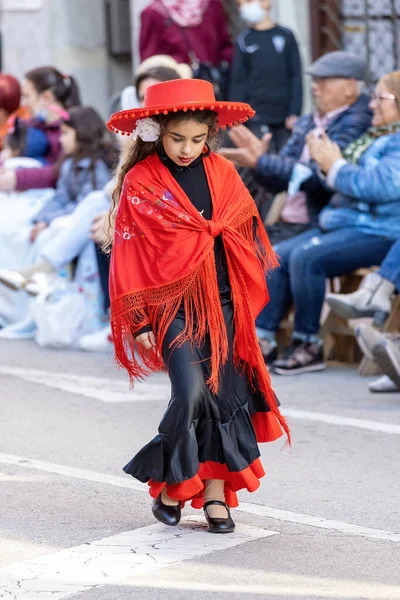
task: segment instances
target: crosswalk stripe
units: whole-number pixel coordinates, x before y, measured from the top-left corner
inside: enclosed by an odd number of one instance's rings
[[[89,376],[84,376],[41,370],[12,367],[0,367],[0,375],[15,377],[27,382],[43,385],[50,388],[64,391],[108,403],[121,403],[145,401],[169,401],[169,387],[167,379],[159,383],[153,383],[149,381],[137,383],[133,390],[129,390],[129,383],[127,379],[121,380]]]
[[[129,385],[127,380],[110,379],[90,376],[83,376],[49,371],[3,366],[0,370],[0,375],[15,377],[25,381],[46,386],[50,388],[56,389],[108,403],[124,403],[158,401],[167,403],[170,396],[170,386],[166,376],[155,382],[150,379],[145,382],[138,382],[133,390],[129,390]],[[301,410],[285,405],[281,408],[284,415],[295,420],[308,421],[361,429],[385,434],[400,435],[400,424],[380,422],[310,411]]]
[[[320,517],[282,510],[247,502],[241,502],[237,510],[248,514],[261,516],[287,522],[291,522],[314,527],[331,530],[347,535],[356,536],[372,539],[396,542],[400,542],[400,533],[382,530]],[[0,463],[52,473],[74,478],[120,487],[132,489],[136,491],[148,493],[147,486],[132,478],[105,474],[28,458],[0,453]]]
[[[13,564],[0,570],[0,598],[3,592],[15,600],[61,600],[73,594],[90,590],[98,586],[121,585],[134,585],[134,577],[156,572],[165,567],[195,558],[275,535],[277,532],[242,525],[238,525],[234,535],[213,535],[206,532],[204,520],[196,516],[189,516],[177,527],[168,527],[158,523],[145,527],[129,531],[47,555]]]

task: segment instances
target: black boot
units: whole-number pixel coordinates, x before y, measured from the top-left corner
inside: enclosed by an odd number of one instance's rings
[[[176,505],[167,505],[162,502],[160,494],[157,498],[153,500],[152,506],[152,510],[153,514],[157,520],[167,525],[171,526],[175,526],[179,524],[181,517],[181,511],[180,502]]]
[[[231,517],[229,508],[224,502],[217,500],[212,500],[204,503],[204,511],[205,515],[208,525],[208,532],[213,533],[230,533],[234,532],[235,528],[235,524]],[[227,518],[214,518],[209,516],[207,509],[209,505],[220,505],[225,507],[227,511]]]

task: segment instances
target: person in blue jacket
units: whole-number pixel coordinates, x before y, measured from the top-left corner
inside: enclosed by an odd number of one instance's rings
[[[333,192],[330,202],[319,214],[319,226],[289,240],[276,245],[275,249],[280,258],[280,267],[271,274],[269,281],[271,300],[258,319],[259,335],[269,344],[267,361],[276,347],[275,334],[288,307],[293,303],[295,308],[295,321],[292,345],[284,359],[273,361],[273,371],[279,374],[294,374],[325,369],[322,344],[318,337],[321,312],[325,296],[326,279],[346,275],[357,269],[381,264],[391,247],[400,235],[400,70],[388,74],[380,79],[372,96],[370,106],[373,112],[372,127],[343,151],[325,133],[320,139],[310,134],[307,138],[307,144],[311,155]]]
[[[223,155],[235,161],[238,166],[252,169],[256,180],[266,191],[275,194],[282,192],[287,192],[284,206],[278,223],[266,227],[272,245],[309,229],[317,224],[319,212],[327,203],[332,194],[320,176],[317,165],[311,158],[306,142],[306,135],[312,131],[317,137],[324,132],[343,149],[362,134],[370,126],[372,114],[369,108],[369,97],[359,92],[366,73],[366,61],[348,52],[336,51],[319,58],[309,69],[309,73],[312,77],[312,87],[315,103],[315,109],[313,113],[300,117],[295,125],[292,136],[279,154],[267,153],[267,147],[271,137],[269,133],[260,141],[248,128],[241,126],[231,129],[230,136],[237,148],[220,150]]]

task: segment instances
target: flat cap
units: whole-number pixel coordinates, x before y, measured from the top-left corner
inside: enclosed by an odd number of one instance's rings
[[[367,72],[367,64],[364,59],[352,53],[344,51],[334,51],[324,55],[315,61],[306,72],[310,75],[321,78],[339,78],[354,79],[362,81],[366,78]]]

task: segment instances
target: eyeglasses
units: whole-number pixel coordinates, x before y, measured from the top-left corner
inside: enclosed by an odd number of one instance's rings
[[[371,94],[371,100],[380,103],[384,100],[391,100],[397,102],[399,102],[394,94],[384,93],[378,94],[374,92],[374,93]]]

